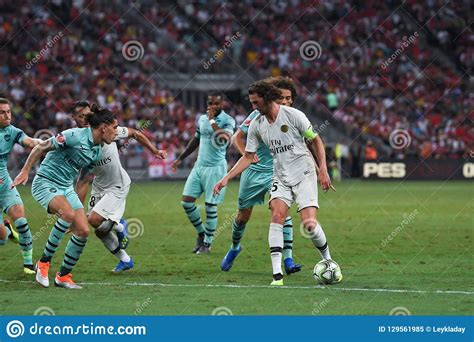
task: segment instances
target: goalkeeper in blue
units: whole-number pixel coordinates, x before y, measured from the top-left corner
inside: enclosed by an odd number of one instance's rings
[[[34,274],[32,255],[33,250],[32,237],[28,222],[25,216],[25,211],[23,203],[17,189],[11,188],[12,181],[7,170],[8,157],[16,143],[28,148],[32,148],[41,142],[41,140],[28,137],[21,129],[11,125],[11,106],[9,100],[4,98],[0,98],[0,245],[4,245],[9,239],[19,243],[22,252],[23,260],[23,270],[25,274]],[[3,213],[7,214],[14,223],[18,233],[16,233],[9,221],[3,219]]]
[[[42,156],[46,155],[32,183],[32,194],[35,200],[49,213],[59,216],[51,231],[41,258],[36,265],[36,280],[42,287],[49,287],[49,279],[48,275],[51,260],[67,230],[71,229],[72,235],[66,247],[65,254],[60,270],[56,274],[54,282],[56,286],[69,289],[82,289],[72,279],[72,270],[77,263],[86,244],[89,233],[88,220],[83,206],[77,194],[74,190],[74,181],[81,169],[92,169],[102,158],[102,144],[109,144],[113,142],[117,134],[118,123],[115,116],[108,110],[97,110],[87,117],[89,128],[75,128],[66,130],[38,145],[33,149],[21,171],[13,182],[12,187],[26,184],[31,169]]]
[[[217,224],[217,205],[224,201],[225,190],[218,196],[213,196],[213,186],[227,173],[226,149],[235,127],[235,120],[223,110],[223,96],[219,93],[210,93],[207,98],[207,114],[201,115],[198,121],[195,136],[188,144],[185,149],[173,164],[171,168],[175,171],[184,159],[199,147],[197,160],[185,184],[181,203],[188,218],[197,231],[197,241],[192,253],[203,254],[209,253]],[[204,225],[195,202],[204,192],[205,198],[206,221]]]

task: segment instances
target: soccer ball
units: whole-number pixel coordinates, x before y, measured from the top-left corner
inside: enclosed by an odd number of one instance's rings
[[[313,277],[317,280],[319,284],[332,284],[340,282],[342,279],[342,275],[341,270],[339,266],[335,261],[331,260],[322,260],[316,264],[313,271]]]

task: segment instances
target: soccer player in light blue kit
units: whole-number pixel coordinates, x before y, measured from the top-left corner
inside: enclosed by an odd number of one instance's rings
[[[256,153],[256,158],[249,168],[242,173],[240,183],[238,201],[238,213],[232,224],[232,246],[221,262],[221,269],[224,271],[230,271],[234,261],[241,251],[241,247],[240,243],[244,233],[247,223],[251,216],[254,206],[264,204],[265,196],[270,191],[273,177],[273,159],[267,146],[261,141]],[[295,273],[301,271],[301,265],[293,262],[293,225],[291,216],[287,216],[283,226],[284,242],[283,253],[285,270],[287,274]],[[282,105],[288,106],[292,106],[297,96],[296,88],[293,81],[288,77],[270,77],[264,80],[278,88],[281,93],[281,98],[277,102]],[[232,144],[237,148],[241,155],[245,155],[245,139],[247,135],[250,124],[253,120],[261,115],[259,111],[255,110],[247,117],[233,136],[231,140]]]
[[[226,149],[235,127],[235,120],[223,110],[222,102],[223,98],[221,94],[213,93],[208,95],[207,104],[207,114],[200,116],[198,122],[195,136],[173,164],[172,168],[175,172],[182,161],[188,156],[199,146],[198,158],[185,184],[181,203],[190,221],[198,233],[197,242],[193,252],[198,254],[209,253],[217,224],[217,205],[223,202],[225,194],[224,190],[219,196],[213,196],[213,186],[227,173]],[[205,196],[206,223],[203,225],[199,211],[195,203],[196,199],[200,197],[203,192]]]
[[[113,142],[117,134],[118,123],[114,115],[109,111],[103,111],[97,110],[87,117],[90,128],[75,128],[66,130],[38,145],[33,149],[20,173],[13,182],[12,187],[21,184],[26,184],[29,173],[37,161],[46,153],[47,154],[38,171],[32,183],[32,195],[49,213],[59,216],[50,234],[42,256],[36,267],[36,280],[42,287],[49,287],[48,273],[51,260],[56,251],[61,240],[68,229],[72,230],[72,235],[66,247],[65,256],[60,271],[56,273],[55,286],[71,289],[78,289],[82,288],[73,281],[71,271],[76,264],[86,244],[89,233],[88,221],[82,204],[74,190],[73,183],[81,169],[92,169],[95,163],[101,160],[102,154],[101,144]]]
[[[8,157],[15,144],[19,144],[25,147],[32,148],[41,142],[41,140],[28,137],[24,132],[11,124],[11,108],[9,100],[4,98],[0,98],[0,246],[6,243],[8,236],[14,232],[8,224],[3,225],[3,212],[9,215],[19,233],[19,244],[22,251],[24,270],[24,274],[34,274],[34,270],[32,258],[32,253],[33,249],[31,232],[25,214],[23,203],[17,189],[10,189],[12,182],[7,169]]]

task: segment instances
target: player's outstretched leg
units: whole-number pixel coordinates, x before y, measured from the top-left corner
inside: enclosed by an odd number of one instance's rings
[[[122,218],[121,218],[120,222],[114,226],[113,230],[115,231],[119,242],[120,242],[120,247],[121,249],[125,249],[127,248],[129,244],[129,240],[128,225],[126,219]]]
[[[301,265],[297,263],[294,263],[293,258],[292,252],[293,244],[293,227],[292,220],[291,216],[287,216],[285,220],[283,227],[284,243],[283,249],[283,253],[284,265],[286,274],[290,274],[298,272],[301,270]]]
[[[322,228],[319,223],[312,220],[308,220],[305,224],[305,228],[311,233],[309,234],[314,246],[317,248],[321,255],[324,260],[332,260],[330,253],[329,248],[325,234]],[[340,282],[342,279],[342,275],[341,278],[335,282]]]
[[[307,229],[312,233],[310,233],[310,237],[314,245],[318,250],[320,252],[321,256],[324,260],[330,260],[331,258],[329,248],[326,237],[324,231],[320,225],[318,221],[315,227],[311,227]]]
[[[55,282],[55,286],[70,289],[81,289],[82,287],[78,285],[73,281],[71,272],[72,270],[79,260],[87,241],[89,234],[89,229],[87,217],[83,208],[74,210],[74,223],[71,228],[72,235],[66,247],[64,259],[59,272],[56,273]]]
[[[49,281],[48,274],[51,260],[55,253],[58,247],[60,242],[68,229],[70,228],[72,223],[65,220],[61,218],[58,218],[51,231],[44,249],[41,259],[37,262],[36,267],[36,280],[41,286],[45,287],[49,287]]]
[[[187,201],[181,201],[182,206],[185,211],[188,218],[195,228],[198,234],[196,242],[196,246],[194,247],[192,253],[196,253],[203,244],[204,242],[204,235],[205,229],[201,219],[200,213],[194,201],[193,202]]]
[[[95,235],[101,240],[104,245],[119,261],[119,262],[116,266],[111,272],[117,273],[121,273],[125,271],[133,269],[134,265],[134,261],[121,246],[120,242],[117,236],[114,232],[114,228],[117,224],[111,220],[104,220],[99,224],[100,221],[94,221],[94,217],[100,217],[93,211],[89,218],[89,222],[94,228],[97,224],[98,226],[95,230]]]
[[[65,256],[59,272],[56,273],[55,282],[55,286],[70,289],[81,289],[82,287],[78,285],[72,280],[72,276],[71,272],[73,268],[77,263],[87,242],[87,237],[72,234],[72,235],[66,247]]]
[[[240,243],[242,238],[245,231],[246,225],[250,218],[252,211],[253,207],[243,209],[239,209],[237,216],[233,221],[232,226],[232,245],[228,252],[224,257],[221,263],[221,271],[229,271],[232,266],[234,261],[241,252],[241,248]]]
[[[240,245],[240,241],[244,232],[245,228],[245,224],[238,224],[235,218],[232,225],[232,245],[231,247],[221,262],[221,271],[229,271],[232,266],[234,261],[240,253],[242,249]]]
[[[217,213],[217,204],[212,204],[205,202],[206,216],[206,223],[204,227],[205,231],[203,246],[201,246],[197,252],[197,254],[206,254],[210,253],[212,241],[216,230],[218,214]]]

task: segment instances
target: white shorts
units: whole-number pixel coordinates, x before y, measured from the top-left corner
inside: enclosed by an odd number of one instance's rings
[[[123,216],[126,206],[126,198],[128,194],[129,187],[125,187],[124,191],[118,192],[101,192],[96,189],[92,189],[91,195],[89,201],[89,213],[93,211],[102,217],[113,221],[118,223]]]
[[[293,186],[288,186],[279,180],[277,176],[274,175],[272,186],[270,190],[270,198],[269,202],[277,198],[285,202],[289,209],[294,201],[297,205],[299,211],[307,207],[314,207],[319,208],[318,199],[318,183],[316,173],[309,175],[301,182]]]

